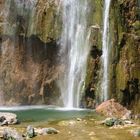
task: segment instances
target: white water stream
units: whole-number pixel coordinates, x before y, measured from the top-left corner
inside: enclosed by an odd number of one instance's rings
[[[109,69],[108,71],[109,65],[109,55],[110,51],[109,38],[109,13],[111,0],[105,0],[104,3],[104,14],[103,27],[102,42],[102,50],[103,52],[102,59],[103,75],[101,81],[101,91],[102,89],[101,101],[106,101],[108,99],[108,95],[109,81]]]
[[[65,107],[70,108],[79,107],[80,97],[81,92],[84,87],[84,83],[86,74],[86,70],[87,60],[90,48],[89,42],[90,32],[87,28],[87,20],[89,7],[88,6],[88,0],[63,0],[59,3],[62,8],[63,22],[62,30],[63,29],[60,42],[62,48],[61,52],[67,52],[67,56],[65,57],[61,56],[62,61],[66,61],[66,68],[65,73],[61,80],[59,82],[60,87],[64,104]]]

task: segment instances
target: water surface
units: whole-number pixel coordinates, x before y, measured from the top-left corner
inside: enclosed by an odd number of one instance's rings
[[[0,107],[0,112],[11,112],[17,114],[18,117],[20,121],[24,122],[27,121],[33,122],[36,121],[50,121],[57,120],[70,119],[79,118],[77,117],[83,118],[87,116],[92,116],[96,112],[93,110],[73,108],[62,108],[50,106],[21,106],[17,107]]]

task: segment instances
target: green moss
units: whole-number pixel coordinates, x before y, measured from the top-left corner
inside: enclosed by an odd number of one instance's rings
[[[140,21],[136,21],[136,22],[132,24],[133,28],[136,30],[140,30]]]
[[[89,82],[90,84],[93,79],[93,69],[94,71],[93,67],[92,58],[90,56],[88,59],[87,72],[87,74],[85,82],[85,86],[86,88],[89,84]]]

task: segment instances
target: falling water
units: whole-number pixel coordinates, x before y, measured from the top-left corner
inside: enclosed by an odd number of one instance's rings
[[[105,0],[104,7],[104,14],[103,29],[102,45],[103,56],[102,54],[102,58],[103,72],[102,82],[101,80],[102,83],[101,85],[102,91],[102,97],[101,97],[102,99],[100,100],[104,101],[108,99],[108,89],[109,81],[108,76],[109,76],[108,72],[109,62],[109,54],[110,50],[109,45],[109,12],[111,0]]]
[[[84,88],[84,84],[86,71],[86,67],[87,59],[89,51],[89,43],[90,31],[88,31],[87,26],[87,17],[89,8],[88,7],[88,1],[90,0],[62,0],[61,2],[63,18],[63,24],[62,29],[63,29],[61,38],[60,43],[62,48],[60,53],[64,55],[60,57],[64,63],[65,61],[66,68],[65,73],[63,77],[59,82],[60,87],[64,104],[64,106],[68,108],[79,107],[80,93],[81,93],[83,88]]]

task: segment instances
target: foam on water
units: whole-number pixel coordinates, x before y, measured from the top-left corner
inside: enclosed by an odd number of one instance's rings
[[[89,109],[75,108],[66,108],[54,106],[40,105],[33,105],[29,106],[11,106],[13,107],[5,106],[0,106],[0,111],[15,111],[30,110],[41,109],[46,110],[50,110],[65,111],[86,111],[87,110],[88,112]]]

